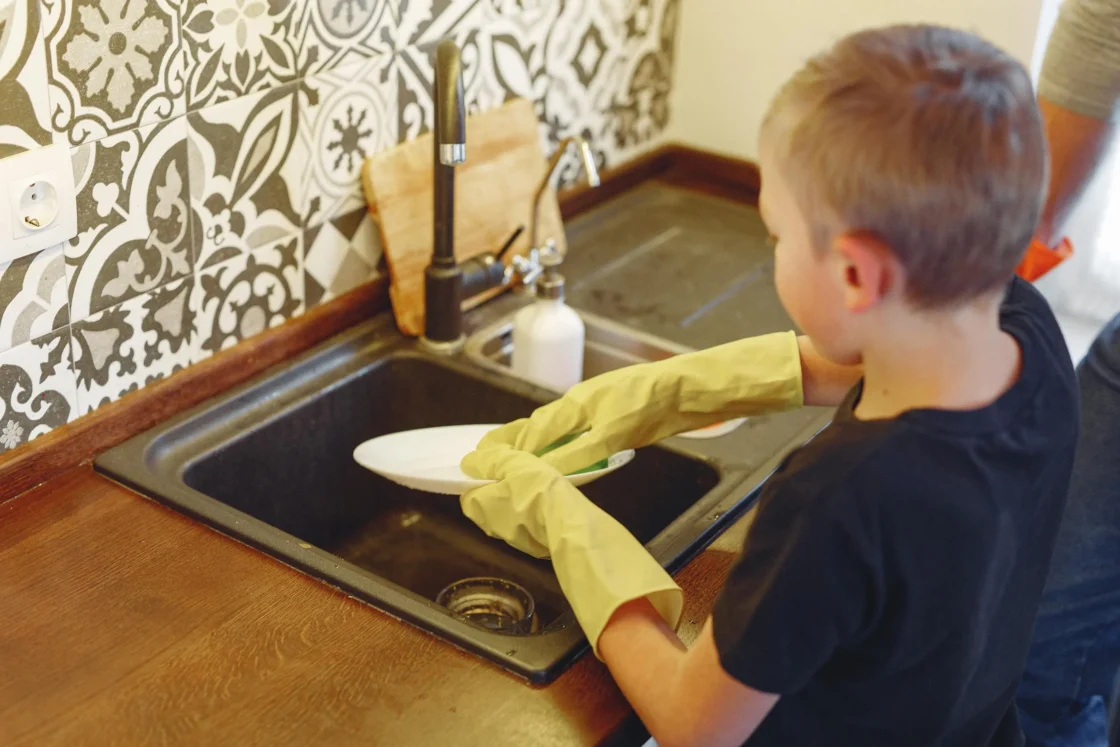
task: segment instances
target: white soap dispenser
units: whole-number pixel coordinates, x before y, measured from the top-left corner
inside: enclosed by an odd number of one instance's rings
[[[540,252],[540,263],[544,272],[536,282],[536,301],[515,314],[513,334],[512,368],[515,375],[559,392],[564,392],[582,380],[585,331],[584,324],[578,313],[565,304],[565,281],[558,269],[564,258],[550,241]]]

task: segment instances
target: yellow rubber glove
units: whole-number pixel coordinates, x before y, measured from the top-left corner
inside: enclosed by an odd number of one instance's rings
[[[544,455],[543,459],[563,474],[571,474],[627,448],[639,448],[671,436],[734,418],[772,413],[799,407],[803,404],[803,387],[799,349],[795,333],[790,332],[754,337],[656,362],[619,369],[576,385],[559,399],[536,410],[529,418],[515,421],[488,433],[479,444],[479,450],[501,445],[536,454],[567,435],[587,431],[583,436]]]
[[[461,504],[464,514],[491,536],[503,539],[515,548],[539,558],[550,557],[559,582],[597,656],[599,637],[613,614],[623,604],[645,596],[674,630],[679,623],[683,601],[682,592],[665,570],[625,528],[571,485],[558,471],[534,455],[504,447],[474,451],[462,461],[463,471],[478,478],[499,481],[463,494]]]

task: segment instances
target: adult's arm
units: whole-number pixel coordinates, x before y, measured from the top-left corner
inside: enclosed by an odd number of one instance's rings
[[[1049,192],[1037,233],[1038,238],[1050,245],[1056,244],[1062,237],[1069,215],[1103,161],[1105,152],[1116,131],[1120,113],[1120,0],[1066,0],[1048,44],[1039,85],[1039,98],[1051,154],[1051,175]]]

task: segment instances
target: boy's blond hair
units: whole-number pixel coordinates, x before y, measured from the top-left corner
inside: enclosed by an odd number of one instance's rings
[[[1046,190],[1048,164],[1044,132],[1029,76],[1021,64],[995,46],[968,32],[932,26],[912,25],[869,30],[850,35],[810,61],[784,85],[772,103],[762,131],[777,149],[779,164],[814,229],[814,244],[824,248],[840,232],[868,232],[887,244],[907,271],[909,297],[925,308],[960,303],[1003,287],[1009,280],[1034,232]]]

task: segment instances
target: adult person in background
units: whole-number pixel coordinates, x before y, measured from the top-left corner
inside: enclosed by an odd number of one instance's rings
[[[1018,700],[1028,747],[1102,747],[1108,743],[1108,703],[1120,665],[1120,315],[1102,331],[1078,369],[1082,416],[1080,443],[1068,501]],[[1093,175],[1102,165],[1120,119],[1120,0],[1066,0],[1048,45],[1038,92],[1051,151],[1051,185],[1037,238],[1052,247],[1061,240],[1069,216]],[[1120,722],[1113,721],[1113,746],[1120,747]],[[1120,210],[1115,203],[1106,209]]]

